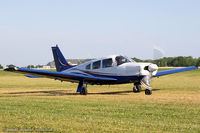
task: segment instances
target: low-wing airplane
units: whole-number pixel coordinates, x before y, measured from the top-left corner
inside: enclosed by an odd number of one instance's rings
[[[87,95],[87,84],[95,85],[110,85],[115,84],[134,83],[133,92],[141,92],[141,85],[144,85],[146,87],[145,94],[150,96],[152,93],[152,89],[150,85],[152,77],[159,77],[165,75],[191,70],[198,69],[198,67],[189,67],[177,69],[162,71],[158,72],[158,67],[156,64],[148,63],[138,63],[131,59],[127,57],[120,55],[115,55],[89,61],[79,65],[70,65],[64,57],[60,50],[57,44],[54,48],[53,46],[52,49],[57,72],[51,71],[39,70],[23,68],[15,67],[3,69],[6,71],[15,72],[17,73],[28,74],[27,77],[36,78],[44,77],[62,81],[67,81],[74,82],[78,83],[77,91],[82,95]]]

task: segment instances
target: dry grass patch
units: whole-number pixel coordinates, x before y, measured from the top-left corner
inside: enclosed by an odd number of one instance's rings
[[[200,132],[200,92],[200,73],[199,69],[194,71],[186,72],[154,79],[152,85],[154,89],[152,96],[145,96],[144,92],[138,93],[132,93],[132,84],[106,86],[88,86],[89,95],[85,96],[77,95],[76,92],[77,84],[56,81],[49,79],[30,79],[17,74],[7,73],[0,71],[0,133],[3,129],[51,129],[55,132]]]

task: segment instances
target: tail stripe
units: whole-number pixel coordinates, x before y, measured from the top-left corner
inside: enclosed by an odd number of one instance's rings
[[[69,64],[68,63],[64,57],[58,46],[54,47],[52,47],[52,50],[55,63],[57,72],[60,72],[70,68],[72,67],[74,67]]]

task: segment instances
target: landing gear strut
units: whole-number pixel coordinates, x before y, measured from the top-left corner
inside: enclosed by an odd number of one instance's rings
[[[80,95],[87,95],[88,91],[87,90],[87,82],[84,86],[84,81],[81,80],[79,83],[77,90],[77,92],[80,92]]]
[[[87,93],[87,86],[83,86],[81,91],[80,94],[83,95],[87,95],[88,91]]]
[[[142,91],[141,85],[137,83],[135,83],[133,88],[133,92],[138,93]]]

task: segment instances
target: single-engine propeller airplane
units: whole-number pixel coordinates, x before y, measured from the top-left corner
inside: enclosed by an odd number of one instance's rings
[[[198,69],[198,67],[192,66],[194,67],[189,67],[170,70],[162,71],[158,72],[158,67],[156,64],[148,63],[138,63],[131,59],[121,55],[117,55],[109,56],[105,58],[95,59],[84,63],[79,65],[70,65],[64,57],[59,48],[57,44],[54,48],[53,46],[52,49],[57,72],[51,71],[39,70],[23,68],[15,67],[3,69],[7,71],[25,74],[29,74],[24,76],[32,78],[38,78],[42,77],[49,78],[62,81],[67,81],[74,82],[78,83],[77,91],[82,95],[87,95],[87,84],[95,85],[110,85],[115,84],[134,83],[133,92],[141,92],[141,85],[144,85],[146,87],[145,94],[150,96],[152,93],[152,89],[150,85],[152,78],[180,72]]]

